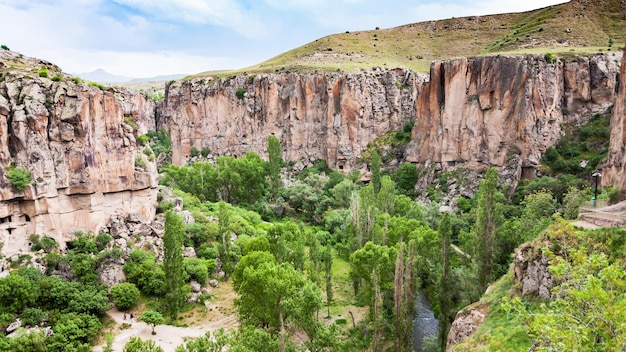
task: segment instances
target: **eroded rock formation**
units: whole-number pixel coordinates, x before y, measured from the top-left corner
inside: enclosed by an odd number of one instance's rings
[[[616,100],[611,121],[610,134],[610,146],[607,161],[602,165],[601,169],[602,173],[601,182],[603,186],[612,185],[617,188],[626,189],[626,162],[625,158],[626,148],[626,55],[623,55],[620,73],[619,91]]]
[[[137,128],[146,130],[154,125],[141,125],[146,121],[153,121],[154,103],[139,94],[122,90],[103,91],[97,87],[76,83],[52,64],[34,59],[24,58],[3,49],[0,53],[0,157],[0,240],[3,244],[2,253],[8,255],[27,247],[29,234],[43,234],[53,237],[64,246],[68,233],[75,230],[92,230],[105,223],[110,215],[136,213],[148,219],[154,217],[156,202],[155,163],[148,162],[136,142],[131,120],[138,122]],[[11,185],[6,177],[11,166],[28,170],[33,175],[29,185],[21,190]]]
[[[434,63],[431,67],[430,80],[419,97],[416,120],[411,143],[407,151],[407,160],[426,165],[435,164],[437,169],[443,171],[460,168],[477,170],[489,167],[507,168],[514,178],[534,173],[542,155],[548,147],[555,145],[561,137],[563,124],[583,124],[595,114],[609,111],[615,100],[620,54],[584,56],[573,62],[548,63],[544,57],[532,55],[522,56],[496,56],[454,60]],[[511,163],[511,155],[518,155],[517,161]]]
[[[208,148],[215,153],[241,156],[250,150],[265,156],[267,147],[267,136],[274,135],[282,142],[282,157],[286,160],[306,160],[325,159],[331,167],[339,169],[352,169],[369,142],[390,131],[401,130],[406,123],[415,119],[417,97],[425,77],[409,71],[396,69],[383,72],[379,70],[373,73],[351,74],[344,73],[303,75],[292,73],[249,76],[244,75],[215,81],[200,79],[178,82],[168,85],[159,126],[170,130],[173,143],[172,161],[178,164],[186,162],[192,147],[198,150]]]

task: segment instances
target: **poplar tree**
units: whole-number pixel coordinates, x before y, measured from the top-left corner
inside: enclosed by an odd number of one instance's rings
[[[379,192],[381,188],[380,167],[381,161],[381,156],[377,150],[373,150],[371,157],[371,182],[374,188],[374,196],[377,197]]]
[[[483,292],[494,278],[494,274],[496,271],[496,260],[498,244],[496,236],[498,221],[497,204],[496,200],[498,176],[495,168],[489,168],[486,173],[484,179],[480,181],[477,200],[477,216],[475,226],[475,236],[474,257],[477,263],[478,285],[481,292]]]
[[[267,137],[268,148],[269,172],[271,193],[271,197],[275,198],[279,188],[281,187],[280,171],[282,160],[280,155],[281,149],[281,143],[275,136],[271,135]]]
[[[175,320],[184,302],[185,297],[182,289],[184,273],[183,258],[183,253],[182,249],[184,238],[184,227],[182,218],[178,215],[171,211],[167,211],[165,221],[165,230],[163,239],[164,255],[163,267],[165,272],[166,282],[166,292],[165,299],[167,312],[171,319]]]
[[[439,225],[438,231],[441,238],[442,252],[442,269],[438,287],[438,293],[437,297],[439,302],[440,312],[438,319],[439,323],[439,343],[441,352],[446,350],[447,336],[450,325],[450,319],[452,308],[452,300],[451,296],[452,292],[451,266],[450,262],[451,254],[451,235],[452,231],[450,217],[449,213],[446,212],[443,217]]]
[[[330,305],[333,298],[332,277],[332,261],[333,263],[332,254],[332,248],[330,244],[326,244],[326,253],[324,259],[326,278],[325,276],[326,282],[326,295],[328,311],[328,317],[330,317]]]

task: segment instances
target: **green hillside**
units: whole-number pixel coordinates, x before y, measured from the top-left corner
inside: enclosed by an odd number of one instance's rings
[[[284,71],[306,72],[343,70],[348,71],[357,71],[374,67],[405,67],[418,71],[427,72],[432,61],[445,59],[502,53],[540,53],[551,52],[556,54],[567,55],[620,49],[626,41],[626,3],[619,0],[604,0],[594,1],[574,0],[568,3],[543,8],[527,12],[457,18],[408,24],[393,28],[343,33],[326,36],[277,56],[257,65],[229,73],[247,72],[252,73]],[[211,75],[217,72],[206,72],[199,75]]]

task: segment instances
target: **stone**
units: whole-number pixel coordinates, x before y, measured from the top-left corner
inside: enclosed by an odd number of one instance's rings
[[[123,265],[115,263],[108,263],[103,266],[99,271],[99,275],[98,275],[100,283],[110,288],[117,284],[121,283],[126,282],[126,277],[123,271]]]
[[[543,299],[547,299],[551,298],[551,291],[554,285],[553,279],[548,269],[549,265],[549,261],[546,256],[542,253],[541,249],[535,248],[530,243],[525,243],[514,253],[514,277],[516,282],[520,285],[523,295],[533,294]]]
[[[189,284],[191,291],[192,292],[196,293],[201,292],[201,284],[196,281],[192,280]]]
[[[9,333],[10,333],[21,327],[22,327],[22,322],[20,318],[18,318],[6,328],[6,332]]]
[[[214,279],[212,279],[209,281],[209,285],[214,288],[217,288],[218,286],[218,281]]]
[[[196,257],[196,253],[194,248],[192,247],[184,247],[183,250],[183,256],[186,257]]]
[[[468,337],[472,336],[484,321],[489,307],[485,303],[477,302],[470,305],[458,312],[450,328],[447,339],[446,352],[453,352],[453,347],[463,342]]]

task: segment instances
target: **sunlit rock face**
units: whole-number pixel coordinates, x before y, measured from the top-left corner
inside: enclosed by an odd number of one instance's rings
[[[546,149],[556,144],[563,134],[562,126],[566,124],[584,124],[595,114],[608,112],[615,102],[617,82],[621,53],[578,58],[577,61],[548,63],[544,56],[493,56],[437,62],[431,66],[430,79],[418,99],[416,120],[411,143],[407,151],[407,160],[418,163],[436,164],[441,171],[459,168],[482,169],[493,166],[513,169],[512,176],[519,178],[524,171],[531,177]],[[508,165],[512,154],[518,155],[518,161]]]
[[[174,164],[183,164],[188,157],[192,148],[200,149],[209,148],[212,152],[222,155],[241,156],[251,150],[265,157],[268,135],[275,135],[282,143],[282,159],[289,161],[310,161],[320,158],[325,159],[332,168],[348,170],[357,167],[357,160],[370,142],[390,131],[402,130],[404,124],[415,119],[417,98],[426,76],[395,68],[387,71],[378,70],[369,73],[305,74],[286,73],[251,76],[244,75],[212,81],[205,79],[196,79],[168,84],[159,126],[171,132]]]
[[[8,51],[1,51],[0,56],[2,78],[0,85],[0,240],[3,244],[2,253],[8,255],[27,248],[29,235],[34,234],[51,236],[63,245],[74,230],[92,230],[105,223],[112,214],[135,212],[146,218],[154,217],[156,202],[156,170],[153,162],[136,163],[135,158],[145,158],[135,140],[135,136],[154,128],[154,102],[135,92],[124,90],[106,91],[83,84],[77,84],[51,64],[40,60],[18,57]],[[28,170],[33,175],[30,184],[22,190],[12,186],[7,177],[11,165]],[[49,77],[41,77],[36,71],[45,66]]]
[[[612,185],[617,188],[626,189],[626,164],[625,160],[626,142],[626,55],[622,58],[620,74],[619,91],[617,96],[611,122],[610,146],[607,161],[601,166],[601,182],[603,186]]]

